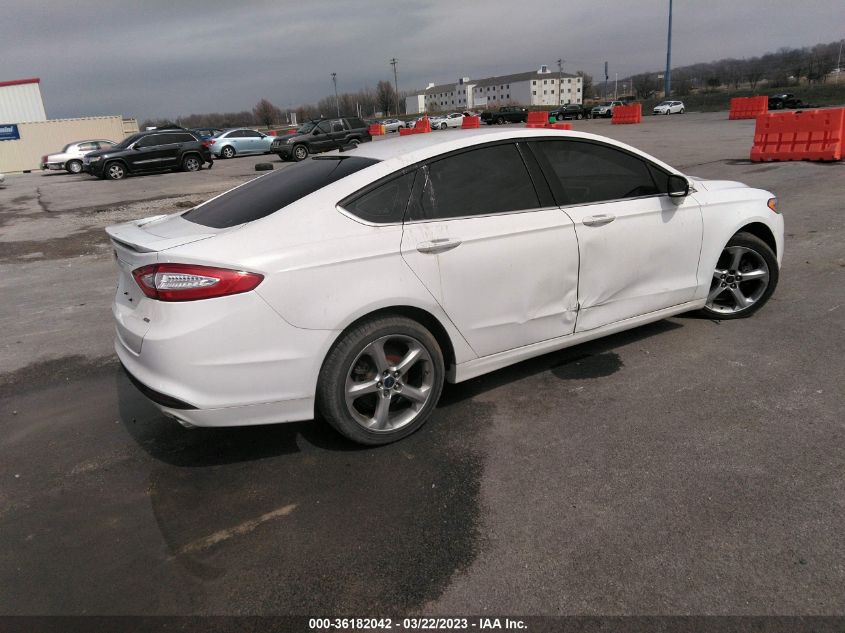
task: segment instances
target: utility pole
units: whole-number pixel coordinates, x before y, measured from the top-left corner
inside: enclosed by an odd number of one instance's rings
[[[607,96],[608,80],[609,79],[608,72],[608,63],[606,60],[604,63],[604,74],[605,78],[604,85],[604,98],[605,102],[607,100]]]
[[[336,81],[337,73],[332,71],[331,75],[334,86],[334,90],[336,99],[336,107],[337,117],[340,118],[339,106],[339,102],[337,88],[337,79]]]
[[[562,79],[563,65],[566,61],[560,57],[557,61],[559,72],[558,92],[559,96],[559,108],[562,104]]]
[[[672,0],[669,0],[669,14],[668,27],[667,50],[667,54],[666,69],[664,77],[664,99],[669,99],[671,92],[671,55],[672,33]]]
[[[397,67],[398,61],[395,57],[390,60],[390,63],[393,67],[394,77],[394,82],[396,97],[396,116],[400,115],[399,114],[399,93],[398,88]]]
[[[839,84],[839,79],[842,73],[842,64],[841,66],[842,54],[843,42],[845,40],[841,40],[840,43],[838,58],[837,64],[836,83]]]

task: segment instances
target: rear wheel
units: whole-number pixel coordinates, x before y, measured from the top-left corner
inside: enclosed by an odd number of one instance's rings
[[[442,352],[434,336],[417,322],[400,316],[386,316],[367,321],[345,333],[330,352],[321,371],[317,388],[317,406],[324,417],[337,431],[357,443],[375,445],[391,443],[409,435],[421,427],[431,415],[441,394],[445,373]]]
[[[75,160],[70,160],[66,165],[66,169],[69,173],[76,174],[81,173],[82,169],[82,165],[81,161]]]
[[[584,115],[580,112],[576,114],[576,119],[578,120],[582,120],[584,117]]]
[[[188,155],[183,159],[182,164],[182,170],[188,172],[195,172],[200,170],[202,164],[199,158],[195,155]]]
[[[126,170],[122,164],[118,162],[111,162],[105,166],[104,172],[106,177],[111,180],[119,180],[124,178],[126,174]]]
[[[501,125],[505,123],[505,121],[503,117],[499,117],[496,119],[496,123],[499,125]]]
[[[230,159],[234,157],[235,151],[233,147],[229,146],[225,146],[221,151],[221,157],[225,159]]]
[[[733,319],[751,316],[766,303],[776,288],[780,276],[776,257],[772,250],[763,240],[749,233],[741,232],[734,235],[723,249],[714,271],[710,289],[703,312],[708,317],[718,319]]]

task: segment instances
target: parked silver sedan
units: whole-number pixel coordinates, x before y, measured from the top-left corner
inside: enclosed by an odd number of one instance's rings
[[[237,155],[258,154],[270,153],[274,137],[266,135],[255,130],[246,128],[235,128],[226,130],[203,142],[205,143],[214,156],[226,159],[232,158]]]
[[[63,148],[61,152],[47,155],[42,157],[41,166],[41,170],[60,170],[64,169],[70,173],[77,174],[82,172],[83,161],[83,157],[90,152],[94,151],[111,149],[116,143],[110,140],[85,140],[68,144]]]
[[[406,125],[404,121],[397,119],[385,119],[380,123],[385,126],[385,130],[387,133],[392,132],[398,132],[399,128],[404,128]]]

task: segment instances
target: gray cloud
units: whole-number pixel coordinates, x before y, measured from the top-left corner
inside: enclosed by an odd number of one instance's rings
[[[665,62],[667,0],[567,2],[556,0],[428,0],[352,0],[297,2],[192,0],[131,2],[79,0],[60,2],[6,0],[0,10],[0,81],[39,75],[49,117],[119,114],[141,118],[248,109],[264,96],[283,108],[314,101],[331,93],[330,72],[337,72],[339,91],[352,91],[392,77],[389,58],[399,58],[400,89],[407,90],[466,76],[479,77],[523,71],[565,57],[567,71],[582,70],[599,78],[605,59],[620,76],[661,68]],[[679,65],[730,57],[750,57],[786,46],[797,47],[845,38],[845,3],[841,0],[808,0],[798,3],[781,0],[674,0],[673,63]]]

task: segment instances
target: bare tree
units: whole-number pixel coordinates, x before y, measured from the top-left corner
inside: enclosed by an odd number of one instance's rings
[[[396,95],[393,85],[388,81],[383,80],[378,82],[376,90],[376,103],[380,110],[385,113],[389,113],[392,107],[396,102]]]
[[[269,128],[275,123],[280,122],[283,116],[281,110],[265,98],[262,98],[254,107],[252,111],[256,122]]]

